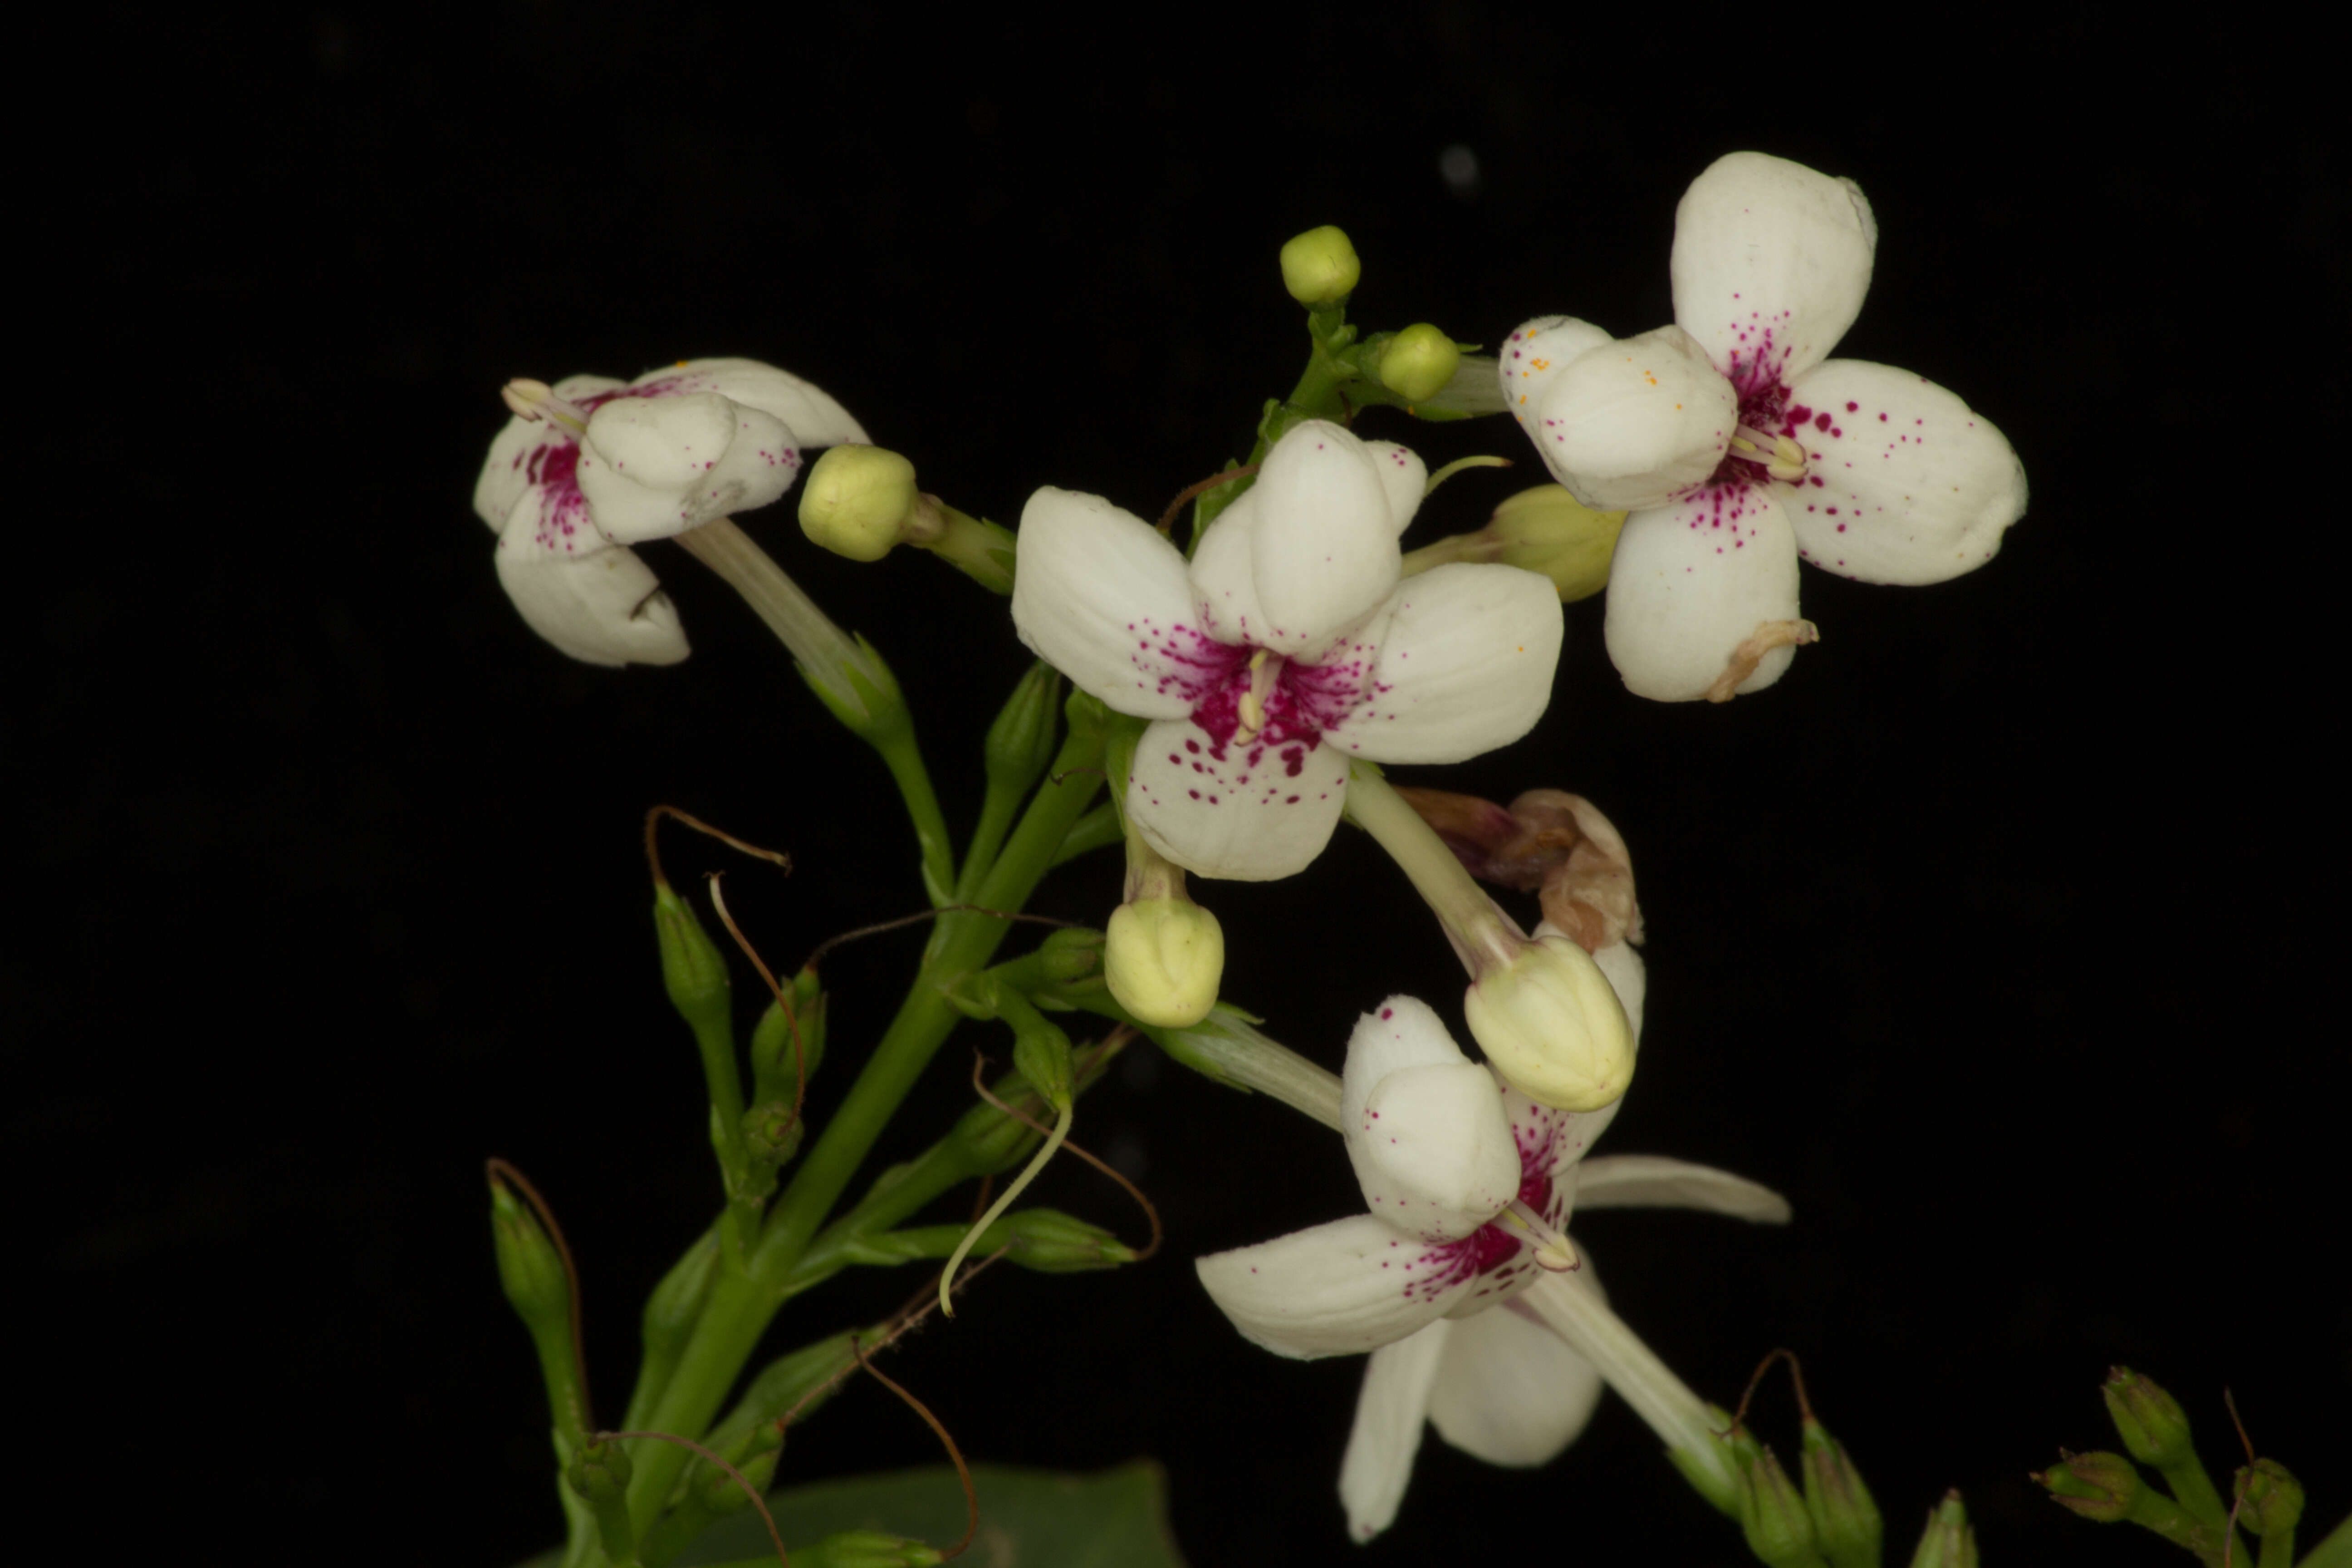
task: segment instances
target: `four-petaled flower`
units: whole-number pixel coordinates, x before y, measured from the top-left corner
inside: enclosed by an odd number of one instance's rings
[[[508,391],[516,416],[495,439],[477,486],[475,510],[499,536],[496,557],[499,579],[529,625],[567,655],[601,665],[675,663],[689,651],[674,608],[631,544],[671,536],[780,499],[799,476],[802,448],[867,440],[857,424],[828,394],[784,372],[748,359],[721,358],[682,362],[628,382],[578,374],[553,386],[517,382]]]
[[[1584,1114],[1550,1110],[1497,1084],[1486,1068],[1467,1062],[1431,1008],[1399,995],[1358,1023],[1342,1078],[1340,1129],[1370,1213],[1198,1260],[1202,1284],[1244,1335],[1277,1353],[1302,1359],[1371,1352],[1339,1488],[1353,1535],[1368,1540],[1394,1520],[1426,1420],[1454,1446],[1497,1465],[1535,1466],[1553,1458],[1584,1426],[1600,1395],[1602,1373],[1528,1312],[1517,1298],[1530,1289],[1599,1289],[1564,1229],[1574,1207],[1688,1205],[1778,1222],[1788,1207],[1770,1192],[1727,1173],[1655,1157],[1583,1158],[1621,1102]],[[1640,956],[1621,942],[1595,952],[1638,1033],[1645,984]],[[1573,1285],[1555,1270],[1579,1266]]]
[[[1012,612],[1024,642],[1115,710],[1150,720],[1127,783],[1126,811],[1152,847],[1175,863],[1206,876],[1264,880],[1300,871],[1328,842],[1343,809],[1349,757],[1400,763],[1461,761],[1524,736],[1545,710],[1563,633],[1559,601],[1548,579],[1510,566],[1454,563],[1401,582],[1397,538],[1418,508],[1426,475],[1418,457],[1395,444],[1366,442],[1319,420],[1292,429],[1268,453],[1254,487],[1213,522],[1191,563],[1150,524],[1096,496],[1041,489],[1024,510]]]
[[[1499,360],[1504,395],[1557,479],[1589,507],[1630,512],[1617,542],[1608,591],[1605,637],[1612,659],[1633,693],[1660,700],[1721,699],[1770,686],[1813,630],[1797,618],[1799,557],[1856,581],[1913,584],[1948,580],[1989,561],[2026,504],[2023,468],[2002,434],[1943,387],[1886,365],[1826,357],[1858,314],[1870,278],[1877,231],[1857,186],[1780,159],[1746,152],[1721,158],[1692,184],[1678,207],[1671,267],[1676,324],[1623,341],[1575,318],[1541,317],[1515,331]]]

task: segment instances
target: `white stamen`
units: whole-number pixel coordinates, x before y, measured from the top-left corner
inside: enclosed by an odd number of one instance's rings
[[[1260,648],[1254,653],[1250,662],[1251,682],[1240,697],[1237,705],[1238,725],[1234,737],[1235,743],[1247,745],[1264,730],[1266,721],[1265,700],[1272,691],[1286,660],[1267,649]]]
[[[1540,1244],[1533,1250],[1532,1260],[1549,1272],[1565,1272],[1580,1268],[1580,1262],[1571,1242],[1564,1233],[1553,1228],[1523,1200],[1515,1199],[1496,1217],[1528,1232]]]
[[[576,435],[584,435],[588,419],[587,410],[556,395],[549,384],[531,378],[514,378],[501,388],[501,399],[513,414],[526,421],[536,422],[547,417],[570,428]]]
[[[1788,435],[1769,436],[1744,425],[1738,426],[1730,445],[1743,458],[1763,464],[1769,478],[1789,482],[1803,478],[1807,471],[1808,455],[1803,447]]]

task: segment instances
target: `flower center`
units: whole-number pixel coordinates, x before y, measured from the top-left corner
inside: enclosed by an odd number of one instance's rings
[[[1247,684],[1240,689],[1236,703],[1236,722],[1232,740],[1242,746],[1251,743],[1267,726],[1266,699],[1276,691],[1286,660],[1284,657],[1262,647],[1255,651],[1247,665]]]
[[[1753,485],[1769,479],[1790,483],[1801,481],[1808,473],[1809,454],[1792,434],[1802,427],[1811,411],[1788,405],[1788,388],[1776,379],[1758,379],[1743,386],[1735,375],[1735,385],[1740,385],[1738,425],[1728,450],[1709,481],[1709,485]]]

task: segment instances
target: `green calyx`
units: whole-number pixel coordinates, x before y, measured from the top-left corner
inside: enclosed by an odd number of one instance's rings
[[[1801,1466],[1805,1505],[1817,1542],[1832,1568],[1876,1568],[1882,1560],[1884,1521],[1865,1483],[1842,1445],[1819,1422],[1807,1415],[1802,1429]]]

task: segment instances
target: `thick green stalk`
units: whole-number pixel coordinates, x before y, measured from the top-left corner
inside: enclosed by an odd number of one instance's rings
[[[911,990],[856,1081],[773,1209],[744,1275],[725,1274],[714,1281],[697,1331],[650,1417],[652,1429],[694,1436],[706,1427],[786,1295],[782,1286],[898,1105],[961,1017],[946,1002],[941,989],[957,976],[983,966],[1005,936],[1008,921],[975,912],[943,913]],[[1066,739],[1043,785],[978,892],[982,907],[1011,913],[1021,909],[1070,828],[1101,785],[1099,729],[1081,725]],[[686,1451],[663,1444],[639,1464],[629,1489],[630,1510],[641,1529],[655,1517],[686,1460]]]

